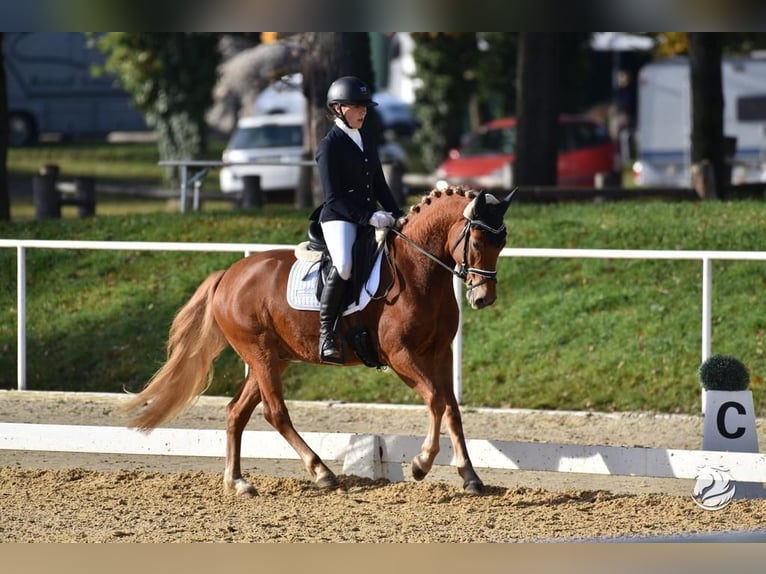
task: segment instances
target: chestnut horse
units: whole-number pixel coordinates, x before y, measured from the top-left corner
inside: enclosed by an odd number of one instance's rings
[[[391,266],[382,265],[381,284],[390,288],[359,312],[382,362],[422,397],[430,412],[430,425],[420,453],[412,459],[411,471],[415,480],[422,480],[430,470],[438,452],[441,423],[444,416],[455,454],[454,459],[466,493],[482,493],[483,485],[471,463],[466,447],[459,407],[452,388],[452,342],[458,328],[459,312],[452,285],[452,273],[462,277],[467,285],[467,299],[473,309],[482,309],[496,300],[496,264],[506,239],[504,216],[513,194],[503,199],[462,187],[430,191],[409,213],[387,241]],[[290,308],[285,295],[289,272],[296,259],[294,250],[279,249],[255,253],[211,274],[176,315],[171,326],[167,346],[167,360],[141,392],[131,398],[123,409],[134,414],[129,426],[148,431],[181,413],[207,386],[212,362],[229,344],[250,368],[239,391],[227,406],[225,489],[241,495],[256,495],[255,488],[242,477],[240,460],[242,434],[257,404],[263,403],[263,416],[297,452],[317,487],[334,488],[339,484],[336,476],[295,430],[284,401],[281,375],[292,361],[318,363],[319,313]],[[352,355],[347,364],[360,364]]]

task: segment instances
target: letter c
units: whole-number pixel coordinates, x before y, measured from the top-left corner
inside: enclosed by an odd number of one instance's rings
[[[718,411],[717,420],[717,429],[724,438],[733,439],[742,437],[746,431],[746,428],[742,427],[738,427],[734,432],[729,432],[726,427],[725,422],[725,418],[728,410],[734,408],[739,415],[745,415],[746,411],[743,405],[733,401],[729,401],[722,404]]]

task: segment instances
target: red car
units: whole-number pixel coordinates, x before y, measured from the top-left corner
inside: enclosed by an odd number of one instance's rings
[[[480,127],[469,135],[459,150],[451,150],[449,156],[437,169],[434,174],[437,186],[448,184],[463,184],[488,189],[498,188],[509,189],[513,186],[512,164],[515,158],[516,140],[516,118],[509,117],[494,120]],[[619,161],[614,144],[604,126],[586,116],[562,115],[559,120],[558,186],[593,187],[596,173],[611,174],[619,173]]]

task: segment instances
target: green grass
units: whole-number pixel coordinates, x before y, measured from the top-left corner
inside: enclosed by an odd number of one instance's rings
[[[464,404],[482,406],[611,411],[624,410],[699,413],[700,395],[697,371],[700,364],[701,264],[695,261],[659,261],[504,258],[499,265],[498,301],[493,307],[477,312],[464,307]],[[231,265],[237,254],[189,254],[29,249],[27,253],[28,388],[115,392],[140,389],[162,363],[167,332],[173,315],[210,271]],[[537,204],[514,204],[508,213],[509,247],[717,250],[766,250],[762,224],[766,219],[766,203],[745,200],[728,202],[641,202]],[[108,214],[85,220],[0,222],[0,238],[277,243],[294,244],[305,237],[307,213],[271,204],[261,211],[206,211],[182,215],[176,212]],[[713,262],[713,353],[734,355],[749,368],[757,414],[766,415],[764,340],[766,336],[766,262]],[[295,364],[285,372],[286,395],[289,399],[417,403],[421,400],[390,372],[358,367],[340,368]],[[10,248],[0,250],[0,388],[16,387],[16,252]],[[210,394],[232,394],[242,379],[243,366],[230,350],[219,358]]]
[[[10,148],[7,161],[10,175],[16,177],[31,177],[42,165],[49,164],[59,165],[62,174],[68,177],[87,176],[101,178],[124,177],[151,182],[161,180],[162,172],[157,164],[159,160],[157,145],[153,143],[132,143],[103,145],[99,143],[89,144],[70,144],[49,143],[25,148]]]
[[[100,193],[96,188],[96,216],[105,216],[151,214],[165,213],[174,214],[179,212],[179,200],[175,198],[166,200],[158,199],[129,198]],[[35,219],[35,208],[32,197],[13,200],[11,207],[11,217],[14,222],[29,221]],[[203,202],[203,210],[207,212],[222,211],[231,211],[235,208],[232,202],[225,200],[211,200]],[[62,219],[74,219],[78,217],[76,207],[64,205],[62,209]]]
[[[100,142],[88,143],[66,143],[50,142],[31,147],[9,148],[7,161],[9,176],[13,178],[31,178],[43,165],[50,164],[59,165],[61,178],[92,177],[97,180],[129,179],[142,184],[162,185],[163,169],[158,165],[159,157],[157,144],[150,142],[133,142],[104,144]],[[211,160],[220,160],[225,142],[213,139],[209,144],[204,159]],[[206,187],[212,186],[217,190],[217,173],[212,170],[206,179]]]
[[[697,412],[699,400],[696,372],[700,357],[700,264],[694,262],[558,260],[518,259],[501,262],[498,305],[482,312],[465,311],[464,403],[474,405],[580,409]],[[28,251],[28,344],[30,388],[113,391],[140,388],[163,360],[164,341],[172,315],[210,270],[230,264],[235,255],[49,251]],[[510,213],[510,245],[531,247],[764,250],[759,223],[764,218],[761,202],[722,203],[630,202],[610,204],[515,205]],[[1,237],[22,237],[295,243],[304,236],[306,215],[280,206],[248,214],[234,212],[228,202],[207,202],[201,214],[178,215],[177,203],[98,196],[97,219],[74,222],[75,208],[64,207],[64,221],[35,223],[31,198],[13,200],[12,213],[15,223],[0,226]],[[766,408],[758,393],[762,385],[764,322],[757,309],[766,281],[762,263],[715,262],[713,352],[735,354],[751,368],[757,410]],[[158,183],[161,174],[155,144],[51,144],[9,151],[9,169],[13,177],[29,177],[44,163],[60,165],[63,176],[89,175],[99,179],[126,178],[143,183]],[[419,399],[391,374],[360,367],[338,370],[297,364],[289,369],[285,382],[290,398],[418,403]],[[0,317],[0,388],[15,386],[15,262],[12,250],[2,250]],[[230,351],[219,359],[212,393],[232,393],[241,379],[242,366]],[[220,142],[211,146],[210,160],[220,156]]]

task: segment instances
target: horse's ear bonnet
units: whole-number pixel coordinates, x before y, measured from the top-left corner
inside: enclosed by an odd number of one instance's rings
[[[479,224],[478,226],[486,229],[495,231],[499,239],[504,239],[506,234],[504,223],[504,216],[517,189],[513,189],[502,201],[493,195],[488,195],[486,191],[482,191],[469,203],[464,212],[466,218]]]

